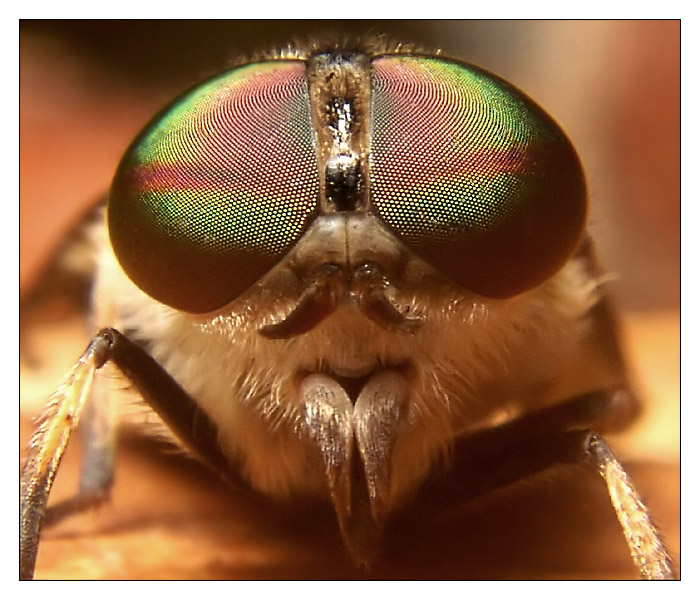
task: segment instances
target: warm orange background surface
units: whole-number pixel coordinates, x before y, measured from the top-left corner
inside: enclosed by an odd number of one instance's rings
[[[398,23],[347,23],[345,29],[385,31],[398,38],[438,47],[504,76],[531,95],[560,122],[578,148],[588,176],[591,199],[591,224],[604,262],[618,278],[611,286],[623,313],[632,366],[646,400],[646,412],[637,428],[614,442],[653,509],[675,555],[679,559],[679,411],[680,23],[671,21],[619,22],[430,22],[411,21]],[[34,286],[46,261],[76,218],[106,190],[121,154],[141,126],[167,101],[191,84],[227,66],[227,60],[243,52],[285,43],[294,35],[332,28],[321,22],[60,22],[23,22],[20,29],[20,284],[23,295]],[[228,492],[186,462],[161,457],[151,448],[128,439],[121,451],[113,503],[97,513],[76,517],[45,533],[36,576],[52,578],[198,578],[202,577],[325,578],[364,576],[347,562],[330,516],[287,516],[255,506]],[[385,558],[369,576],[421,578],[610,578],[635,576],[599,485],[583,476],[554,480],[475,503],[462,512],[402,526],[389,537]],[[45,317],[25,332],[40,371],[21,364],[23,416],[30,416],[86,343],[79,322]],[[54,498],[71,495],[77,473],[76,448],[72,448],[57,482]],[[23,442],[30,429],[23,423]]]

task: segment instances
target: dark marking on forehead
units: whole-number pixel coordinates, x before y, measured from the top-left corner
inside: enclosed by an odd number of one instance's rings
[[[321,182],[319,208],[322,213],[365,211],[369,205],[368,173],[369,131],[369,113],[371,85],[370,62],[366,55],[358,54],[327,53],[316,56],[309,60],[307,71],[312,118],[316,134],[318,163]]]

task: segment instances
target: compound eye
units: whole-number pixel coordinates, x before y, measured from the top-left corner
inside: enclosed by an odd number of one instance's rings
[[[108,206],[108,226],[113,249],[124,271],[142,290],[160,302],[188,312],[203,313],[219,309],[236,298],[278,262],[303,233],[314,211],[319,187],[304,63],[300,61],[270,61],[239,67],[215,77],[190,90],[159,114],[134,141],[120,164],[111,188]]]
[[[487,297],[508,297],[534,287],[555,273],[567,261],[580,239],[586,216],[586,187],[580,162],[569,140],[553,120],[521,92],[499,78],[471,66],[432,57],[408,56],[385,56],[373,61],[373,78],[370,185],[373,210],[419,256],[456,283]]]

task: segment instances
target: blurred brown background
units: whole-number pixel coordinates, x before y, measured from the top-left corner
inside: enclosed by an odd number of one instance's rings
[[[678,548],[680,216],[680,22],[674,21],[80,21],[20,21],[20,291],[23,296],[35,284],[41,269],[76,219],[106,191],[121,154],[144,123],[176,94],[209,75],[226,68],[239,55],[285,44],[294,39],[321,33],[384,33],[394,38],[436,48],[490,70],[510,80],[540,103],[567,131],[578,150],[587,173],[591,200],[591,225],[604,264],[617,278],[610,286],[622,310],[630,355],[647,407],[643,420],[631,433],[615,441],[625,458],[639,461],[639,478],[648,480],[674,548]],[[56,340],[43,356],[65,353],[64,361],[42,378],[22,371],[22,401],[41,400],[81,349],[85,334],[71,335],[59,326],[56,333],[39,335]],[[47,577],[66,574],[65,537],[59,534],[54,559],[65,559]],[[67,576],[129,576],[130,571],[82,571],[78,567]],[[133,576],[160,576],[167,572],[147,571]],[[614,566],[610,572],[598,571],[603,578],[620,574]],[[69,475],[66,483],[63,494],[71,493]],[[94,563],[104,564],[104,555]]]

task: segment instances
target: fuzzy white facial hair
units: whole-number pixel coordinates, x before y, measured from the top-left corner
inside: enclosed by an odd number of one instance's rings
[[[400,425],[394,428],[388,467],[387,507],[394,507],[415,489],[435,463],[448,457],[452,439],[461,433],[480,430],[584,391],[581,382],[570,373],[588,326],[586,316],[598,298],[598,282],[591,280],[577,259],[573,259],[560,271],[541,286],[506,300],[487,299],[424,276],[414,279],[421,284],[400,286],[392,292],[391,301],[424,320],[415,331],[390,331],[371,321],[349,298],[311,330],[287,339],[268,339],[259,334],[260,328],[287,315],[295,301],[264,281],[216,315],[195,316],[164,306],[141,292],[124,274],[108,248],[101,255],[100,276],[95,289],[97,326],[116,326],[145,347],[217,424],[221,446],[254,488],[279,499],[296,494],[328,495],[327,467],[304,431],[304,402],[299,391],[305,378],[315,373],[332,377],[371,377],[375,373],[398,371],[405,387]]]

